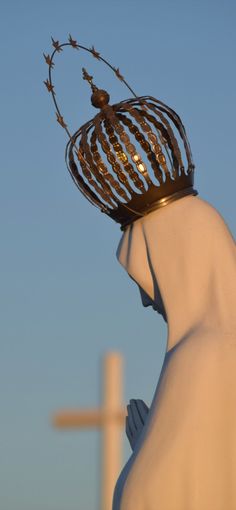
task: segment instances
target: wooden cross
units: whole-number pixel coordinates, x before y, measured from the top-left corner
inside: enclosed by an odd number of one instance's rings
[[[110,352],[105,355],[103,361],[103,397],[102,406],[97,409],[87,409],[75,411],[69,410],[62,411],[54,415],[53,420],[54,426],[61,428],[77,428],[96,427],[101,429],[102,433],[102,453],[101,464],[102,476],[101,499],[101,510],[111,510],[112,506],[112,498],[116,482],[120,472],[122,457],[122,435],[124,431],[125,425],[126,408],[122,405],[122,370],[123,360],[121,354],[114,352]]]

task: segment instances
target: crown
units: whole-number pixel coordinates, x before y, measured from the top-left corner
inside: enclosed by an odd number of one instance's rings
[[[65,153],[67,167],[76,186],[88,200],[115,221],[121,224],[122,231],[128,224],[153,211],[187,195],[197,195],[198,193],[194,188],[194,166],[190,147],[182,121],[175,111],[162,102],[150,96],[137,96],[121,74],[119,68],[115,68],[98,53],[93,46],[88,48],[79,44],[70,35],[68,42],[61,44],[52,38],[53,51],[51,55],[44,55],[49,71],[48,79],[44,82],[54,102],[58,122],[66,132],[69,138]],[[92,91],[91,102],[94,107],[100,110],[93,118],[81,126],[75,133],[71,134],[57,105],[52,77],[55,55],[63,50],[66,46],[87,51],[95,58],[105,63],[126,86],[134,97],[113,105],[109,104],[109,94],[95,85],[92,76],[82,67],[83,79],[89,83]]]

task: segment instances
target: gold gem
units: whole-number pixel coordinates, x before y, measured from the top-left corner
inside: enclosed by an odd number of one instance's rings
[[[140,133],[137,133],[135,136],[136,140],[140,142],[142,141],[140,140],[144,140],[144,136]]]
[[[155,143],[153,149],[155,153],[160,154],[158,153],[162,153],[162,150],[160,144],[157,143],[156,145]]]
[[[109,137],[110,142],[113,144],[117,142],[118,141],[116,136],[114,135],[113,135]]]
[[[162,154],[158,154],[157,157],[157,159],[160,164],[164,164],[166,161],[165,156]]]
[[[134,145],[130,143],[128,145],[127,143],[126,149],[127,147],[127,151],[131,154],[134,154],[136,150]]]
[[[113,146],[116,152],[122,151],[122,148],[120,144],[119,143],[115,143]]]
[[[147,141],[143,141],[142,140],[141,145],[145,152],[149,150],[150,148],[149,143]]]
[[[123,152],[118,152],[118,154],[117,154],[119,159],[124,163],[125,163],[129,160],[128,159],[125,153]]]
[[[122,183],[126,183],[126,179],[127,180],[125,175],[123,173],[119,173],[119,178]]]
[[[107,156],[108,161],[112,164],[112,162],[113,164],[116,160],[115,156],[111,153],[110,152]]]
[[[126,163],[125,165],[125,169],[130,172],[134,173],[133,170],[133,168],[131,164],[130,163]]]
[[[141,158],[140,154],[137,154],[137,153],[133,155],[132,154],[131,159],[136,163],[138,163],[141,159]]]
[[[153,133],[152,133],[148,134],[148,136],[149,140],[153,143],[157,143],[157,138],[155,134]]]
[[[127,134],[126,133],[122,133],[120,137],[121,139],[124,143],[128,143],[129,142],[129,138]]]
[[[123,127],[119,124],[115,126],[116,130],[119,135],[122,135],[123,133]]]
[[[141,164],[138,164],[138,170],[142,173],[144,173],[146,171],[146,167],[143,163],[139,163]]]
[[[104,173],[107,169],[106,168],[105,164],[103,163],[99,163],[98,167],[100,171]]]

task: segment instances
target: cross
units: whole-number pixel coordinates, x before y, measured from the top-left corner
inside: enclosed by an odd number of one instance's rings
[[[101,429],[102,433],[102,451],[101,466],[102,476],[101,499],[101,510],[111,510],[112,506],[112,499],[115,486],[120,471],[122,456],[122,436],[125,425],[126,408],[122,404],[122,376],[123,360],[121,354],[116,352],[108,352],[103,359],[103,398],[101,407],[96,409],[67,410],[59,412],[53,416],[53,425],[59,428],[77,428],[96,427]]]

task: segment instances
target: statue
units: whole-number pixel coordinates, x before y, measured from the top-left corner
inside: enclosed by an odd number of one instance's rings
[[[235,483],[236,461],[236,440],[235,436],[236,414],[236,253],[235,244],[227,226],[218,212],[205,201],[198,197],[188,196],[152,213],[132,224],[124,233],[118,249],[118,259],[140,288],[144,306],[151,305],[167,318],[168,330],[167,350],[161,373],[149,412],[143,407],[142,421],[137,428],[139,408],[135,415],[135,402],[129,407],[127,434],[132,442],[132,431],[136,431],[136,443],[133,439],[133,453],[118,479],[113,500],[113,510],[167,510],[224,509],[232,510],[236,509],[236,488]]]
[[[93,47],[89,49],[79,45],[70,35],[69,42],[62,44],[53,40],[54,53],[44,56],[49,68],[49,75],[45,83],[56,107],[58,121],[69,137],[66,152],[67,167],[77,187],[87,199],[109,217],[121,225],[123,233],[117,252],[118,260],[139,288],[143,305],[152,307],[163,316],[168,328],[167,351],[150,409],[139,399],[131,400],[128,410],[126,432],[133,451],[117,480],[113,500],[113,510],[236,510],[236,441],[235,437],[236,413],[236,253],[234,240],[221,215],[208,203],[200,198],[194,186],[194,166],[190,147],[182,121],[175,111],[159,100],[149,96],[137,97],[118,69],[110,65]],[[92,90],[91,103],[101,111],[71,135],[56,102],[52,74],[55,55],[63,50],[65,46],[85,50],[109,66],[115,74],[129,89],[135,97],[110,106],[108,92],[96,87],[91,76],[83,68],[83,77],[90,85]]]

